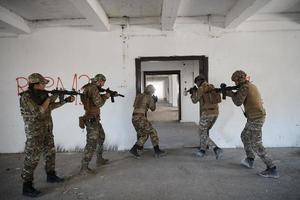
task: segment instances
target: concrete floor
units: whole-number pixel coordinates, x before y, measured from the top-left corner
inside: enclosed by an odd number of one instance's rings
[[[246,169],[239,164],[244,155],[243,149],[224,149],[224,156],[219,160],[215,160],[213,152],[209,151],[207,156],[201,159],[194,156],[195,148],[189,148],[198,145],[197,126],[193,123],[169,123],[155,123],[154,125],[158,130],[162,148],[167,149],[168,156],[158,159],[154,158],[150,142],[145,145],[146,148],[141,160],[134,159],[128,152],[105,152],[105,157],[110,159],[110,164],[96,168],[94,159],[91,163],[91,167],[96,169],[97,173],[93,175],[84,176],[78,175],[82,153],[57,153],[56,166],[58,174],[65,176],[67,180],[63,183],[57,184],[46,183],[46,177],[43,167],[43,161],[41,160],[35,172],[35,186],[43,192],[42,196],[38,198],[43,200],[62,199],[68,200],[81,199],[105,199],[112,200],[116,199],[141,200],[167,200],[171,199],[186,200],[212,199],[217,200],[233,200],[237,199],[248,200],[284,200],[300,200],[300,148],[269,148],[269,152],[276,161],[281,177],[277,179],[268,179],[258,176],[257,172],[264,170],[265,165],[257,158],[253,169]],[[0,154],[0,200],[29,199],[21,195],[22,181],[20,177],[24,154]]]
[[[148,111],[150,112],[147,113],[148,117],[147,115],[149,121],[161,122],[172,121],[178,121],[179,119],[178,107],[174,107],[165,101],[162,101],[157,103],[155,112]]]
[[[300,199],[300,148],[276,148],[268,149],[275,159],[279,160],[277,164],[281,175],[280,179],[268,179],[260,177],[256,173],[265,168],[263,164],[258,158],[253,169],[247,169],[242,167],[239,163],[244,154],[243,149],[225,149],[223,158],[216,161],[212,152],[202,159],[197,158],[193,156],[194,148],[182,148],[178,149],[170,149],[167,156],[162,158],[157,159],[153,157],[153,152],[149,149],[144,152],[142,159],[138,160],[133,158],[126,152],[106,152],[104,156],[111,160],[110,164],[97,168],[97,174],[93,175],[83,176],[78,175],[80,167],[81,153],[57,153],[57,170],[60,175],[64,175],[68,179],[64,183],[56,184],[50,184],[45,181],[45,175],[41,161],[35,173],[35,186],[44,193],[39,199],[49,200],[54,199],[64,199],[68,200],[81,199],[114,199],[143,200],[193,199],[197,200],[201,199],[228,200],[238,199],[249,200],[255,199],[264,200],[281,200]],[[1,180],[0,199],[6,200],[19,199],[29,199],[21,196],[21,186],[22,182],[20,178],[21,169],[24,156],[23,154],[2,154],[0,157],[0,168]],[[95,168],[94,160],[90,167]]]

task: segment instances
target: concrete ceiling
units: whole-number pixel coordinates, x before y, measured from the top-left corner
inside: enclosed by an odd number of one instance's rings
[[[175,23],[188,23],[191,21],[201,23],[207,23],[208,17],[218,18],[222,28],[227,29],[234,29],[246,21],[254,16],[257,22],[257,16],[263,14],[264,16],[269,13],[281,15],[287,14],[284,19],[288,21],[292,14],[293,21],[300,19],[300,0],[0,0],[0,32],[19,34],[29,34],[34,28],[38,28],[52,26],[79,26],[92,28],[97,31],[110,31],[110,24],[125,24],[124,19],[128,20],[129,24],[136,24],[140,25],[149,24],[154,24],[161,25],[162,30],[173,31]]]
[[[156,79],[164,78],[168,78],[172,75],[146,75],[146,80],[148,81]]]
[[[298,0],[272,0],[272,1],[262,8],[259,12],[260,13],[295,13],[300,12],[300,1]]]
[[[110,0],[99,0],[100,3],[108,16],[109,17],[121,17],[125,16],[130,17],[159,17],[161,14],[162,4],[163,0]]]
[[[229,11],[236,3],[239,0],[182,0],[177,15],[182,17],[197,16],[201,16],[210,14],[213,15],[221,15],[225,16]]]
[[[84,18],[72,3],[71,4],[69,0],[0,0],[0,5],[6,8],[22,17],[27,20],[48,20],[61,19]]]

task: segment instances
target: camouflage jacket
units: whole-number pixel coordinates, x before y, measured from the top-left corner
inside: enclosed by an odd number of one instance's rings
[[[52,120],[51,111],[63,105],[65,103],[63,102],[56,102],[52,101],[46,110],[43,110],[41,106],[36,103],[31,96],[31,94],[28,90],[20,94],[20,109],[26,128],[27,126],[32,127],[29,129],[38,129],[38,126],[42,126],[46,125],[50,126],[50,130],[52,130],[53,124]]]
[[[105,103],[107,99],[105,95],[100,93],[97,85],[93,83],[90,83],[83,86],[83,94],[81,98],[82,104],[83,102],[84,108],[86,113],[85,113],[87,117],[100,116],[100,107],[102,107]]]
[[[134,105],[133,106],[134,108],[133,113],[137,113],[146,114],[149,109],[152,111],[155,111],[156,107],[156,104],[154,99],[151,95],[143,93],[142,94],[138,94],[135,99]]]
[[[194,104],[198,102],[200,103],[200,115],[204,115],[202,114],[209,115],[218,115],[219,111],[218,110],[218,104],[213,104],[207,101],[205,101],[205,95],[214,88],[214,86],[206,82],[203,82],[199,88],[198,86],[198,90],[192,93],[191,97],[192,101]]]
[[[235,105],[239,106],[244,105],[246,117],[249,119],[255,119],[264,117],[266,114],[265,110],[262,104],[263,104],[260,94],[256,86],[250,82],[248,80],[246,83],[242,84],[238,91],[236,93],[232,93],[232,101],[233,101]]]

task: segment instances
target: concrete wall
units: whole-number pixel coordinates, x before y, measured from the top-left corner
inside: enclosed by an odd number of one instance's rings
[[[172,106],[173,104],[173,86],[172,79],[172,75],[169,75],[168,77],[169,89],[168,87],[169,90],[168,101]]]
[[[171,96],[172,102],[172,106],[177,107],[178,107],[178,101],[179,89],[178,76],[176,75],[171,75],[170,78],[172,82],[172,98]]]
[[[0,120],[2,130],[0,136],[0,152],[19,152],[23,151],[25,139],[24,126],[19,109],[19,99],[17,95],[17,77],[26,77],[33,72],[39,72],[57,81],[58,77],[62,80],[64,87],[68,89],[72,87],[74,74],[92,76],[100,72],[107,76],[106,86],[125,94],[126,98],[118,98],[114,104],[109,102],[102,108],[102,122],[107,135],[106,145],[113,146],[123,149],[129,148],[135,141],[135,132],[131,123],[132,106],[135,95],[135,58],[142,56],[205,55],[209,57],[209,81],[218,85],[222,82],[233,84],[230,80],[232,72],[238,69],[243,69],[248,73],[261,92],[268,115],[263,130],[263,141],[266,146],[300,146],[300,119],[299,110],[300,106],[299,73],[300,32],[295,31],[269,32],[228,32],[217,36],[207,32],[207,26],[177,24],[174,32],[162,32],[156,27],[130,27],[125,43],[123,44],[120,27],[112,27],[112,32],[102,33],[72,28],[53,28],[37,30],[29,35],[24,35],[17,38],[0,38],[1,109]],[[78,128],[78,116],[83,114],[83,107],[74,103],[53,111],[55,143],[68,150],[78,147],[83,147],[85,143],[85,133]],[[220,105],[220,116],[211,132],[212,136],[221,147],[241,147],[240,133],[244,126],[245,120],[239,108],[234,106],[229,98]],[[184,121],[198,121],[198,105],[192,105],[188,97],[182,97],[182,103],[185,107],[182,116]],[[190,75],[181,77],[182,90],[191,86],[196,69],[187,69],[181,73]],[[82,75],[77,81],[77,88],[81,87],[88,79]],[[25,79],[20,79],[22,86]]]

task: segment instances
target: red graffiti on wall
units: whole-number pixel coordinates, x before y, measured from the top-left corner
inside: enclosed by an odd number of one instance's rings
[[[90,81],[90,77],[87,75],[83,74],[78,76],[79,75],[75,73],[73,76],[72,84],[72,88],[65,88],[63,82],[63,81],[60,77],[54,78],[46,76],[44,77],[50,82],[46,85],[46,89],[50,90],[53,89],[63,89],[70,90],[74,89],[76,91],[81,90],[83,85],[84,85]],[[27,90],[28,86],[28,79],[25,77],[21,76],[16,78],[17,91],[17,95],[18,95],[22,92]],[[81,102],[78,103],[78,98],[76,97],[75,101],[75,105],[81,104]],[[55,87],[52,86],[56,85],[55,86]],[[86,79],[85,81],[83,80]]]

